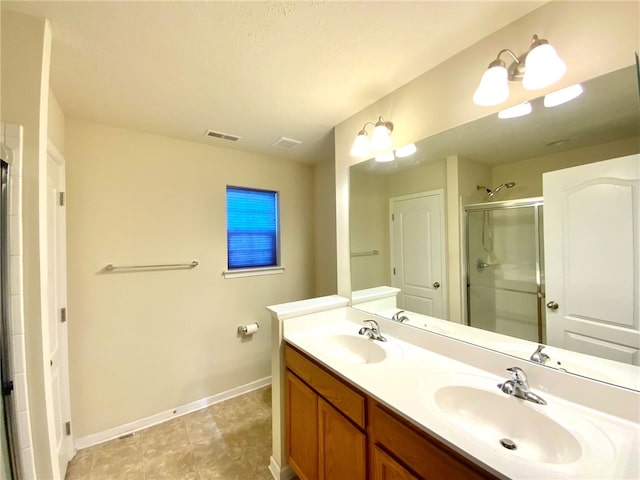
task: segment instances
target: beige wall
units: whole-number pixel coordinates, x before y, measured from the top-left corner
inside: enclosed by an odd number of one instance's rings
[[[314,192],[313,208],[314,230],[315,287],[313,296],[323,296],[335,294],[337,290],[336,263],[336,248],[335,237],[336,233],[335,210],[335,163],[332,157],[314,165],[313,170]]]
[[[46,299],[46,281],[41,275],[41,260],[45,261],[42,249],[45,244],[42,234],[40,212],[45,212],[45,199],[41,192],[46,186],[47,107],[48,103],[51,34],[46,20],[3,10],[1,32],[2,56],[2,121],[24,126],[22,196],[24,269],[23,274],[24,296],[25,342],[27,365],[27,375],[33,443],[38,478],[51,478],[51,466],[44,389],[46,374],[44,366],[49,361],[43,354],[43,324],[45,313],[41,300],[43,294]]]
[[[351,223],[350,238],[351,252],[364,252],[378,250],[378,255],[370,255],[354,256],[350,257],[353,289],[357,290],[384,285],[391,285],[389,267],[388,198],[386,194],[386,177],[382,175],[370,174],[363,172],[351,172],[350,183],[350,213]]]
[[[69,119],[66,124],[69,336],[72,412],[76,437],[87,436],[270,376],[270,339],[269,316],[264,306],[307,298],[313,295],[313,268],[312,169],[308,165]],[[282,265],[286,266],[285,274],[224,280],[221,274],[226,268],[226,184],[280,191]],[[124,265],[186,262],[198,259],[201,265],[192,270],[179,270],[105,274],[102,269],[109,263]],[[236,326],[257,321],[263,326],[249,341],[237,336]]]
[[[381,115],[395,123],[392,139],[394,148],[438,133],[496,112],[501,109],[527,100],[529,95],[519,84],[512,84],[510,100],[501,106],[485,108],[474,105],[472,100],[473,93],[486,66],[502,48],[511,48],[520,54],[524,51],[534,33],[549,40],[558,50],[568,66],[568,72],[562,80],[549,89],[537,91],[538,95],[631,65],[634,61],[633,53],[638,47],[640,12],[640,4],[636,2],[562,2],[554,1],[500,30],[359,112],[335,127],[336,177],[336,223],[338,282],[338,294],[350,295],[348,211],[348,167],[361,160],[350,157],[349,151],[355,135],[364,122],[374,119]],[[457,198],[450,197],[448,189],[447,194],[448,203],[457,204]],[[448,204],[448,212],[457,211],[457,207]],[[450,251],[447,258],[453,258]]]

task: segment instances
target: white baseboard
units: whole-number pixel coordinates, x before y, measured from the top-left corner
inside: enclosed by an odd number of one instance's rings
[[[275,459],[271,455],[270,460],[269,470],[275,480],[291,480],[297,478],[295,474],[288,464],[281,468]]]
[[[180,416],[199,410],[206,407],[238,396],[258,389],[271,384],[271,377],[266,377],[215,395],[199,400],[129,423],[100,432],[75,439],[75,449],[82,449],[95,445],[135,432]]]

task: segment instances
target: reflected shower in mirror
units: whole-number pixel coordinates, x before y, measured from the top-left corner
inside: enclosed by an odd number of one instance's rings
[[[403,309],[404,325],[421,328],[589,377],[640,391],[638,299],[630,295],[618,301],[630,305],[631,316],[624,327],[633,334],[619,345],[603,330],[602,337],[594,336],[588,348],[585,333],[560,341],[547,342],[548,326],[565,325],[571,312],[566,313],[567,301],[548,297],[545,285],[545,242],[561,242],[568,233],[565,222],[542,234],[547,208],[542,174],[640,153],[640,102],[635,65],[582,83],[583,93],[569,102],[545,108],[543,98],[531,99],[532,112],[526,116],[506,119],[493,115],[416,142],[416,154],[390,163],[362,162],[350,167],[350,211],[352,303],[357,308],[389,318]],[[421,207],[405,216],[398,205],[415,198],[434,198],[432,208]],[[638,297],[638,255],[627,259]],[[515,215],[520,203],[533,199],[539,203],[536,211]],[[430,238],[422,239],[417,232],[435,215]],[[637,235],[637,220],[628,217],[625,221]],[[477,296],[481,289],[492,290],[492,295]],[[637,183],[633,188],[634,202],[638,203]],[[562,298],[573,298],[574,292],[565,292]],[[399,214],[405,230],[396,225]],[[579,312],[575,317],[588,318],[588,314]],[[475,235],[475,245],[466,235]]]

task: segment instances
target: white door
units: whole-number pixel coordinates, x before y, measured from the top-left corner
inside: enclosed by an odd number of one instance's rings
[[[390,236],[392,285],[402,290],[397,297],[397,304],[399,308],[440,318],[446,318],[445,303],[446,280],[445,276],[444,203],[444,194],[442,190],[390,198],[391,227]]]
[[[52,463],[55,474],[59,474],[59,478],[64,479],[67,465],[74,453],[73,441],[70,432],[70,411],[68,369],[68,355],[66,311],[61,310],[66,307],[66,225],[65,208],[60,196],[64,190],[64,164],[61,156],[49,154],[47,166],[47,284],[48,303],[46,340],[49,356],[49,365],[47,407]]]
[[[624,157],[543,174],[546,289],[547,317],[547,341],[551,345],[636,365],[640,364],[640,311],[640,154]]]

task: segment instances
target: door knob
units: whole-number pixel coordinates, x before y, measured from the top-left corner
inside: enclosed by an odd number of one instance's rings
[[[548,308],[553,311],[556,311],[559,307],[558,303],[554,301],[551,301],[546,304],[547,308]]]
[[[438,282],[434,282],[433,285],[434,289],[438,289],[440,287],[440,283]]]

